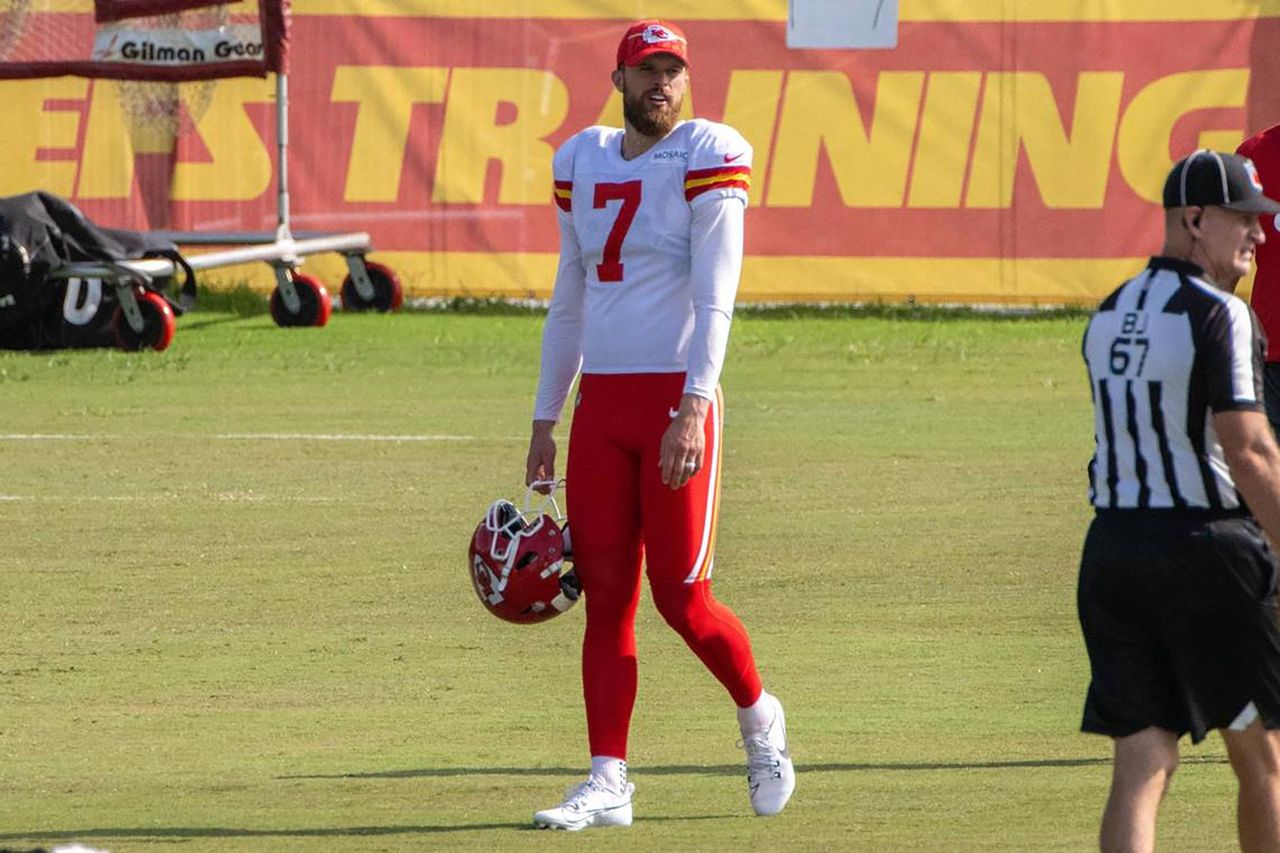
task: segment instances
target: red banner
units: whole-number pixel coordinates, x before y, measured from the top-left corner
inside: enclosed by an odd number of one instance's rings
[[[1086,301],[1109,288],[1111,268],[1159,248],[1159,187],[1174,160],[1198,146],[1230,150],[1249,133],[1280,120],[1279,59],[1280,19],[1211,21],[901,22],[896,50],[787,50],[784,22],[707,20],[682,23],[691,44],[690,114],[734,124],[756,148],[748,229],[746,298],[959,298],[983,301]],[[294,21],[290,94],[290,183],[294,229],[368,230],[378,248],[412,267],[411,293],[544,293],[551,281],[539,279],[558,247],[551,200],[550,158],[556,146],[585,125],[621,122],[620,104],[608,78],[622,25],[615,20],[394,17],[301,16]],[[10,96],[24,125],[44,128],[38,145],[0,144],[9,172],[76,201],[114,226],[251,231],[275,225],[272,87],[262,82],[223,80],[198,104],[184,95],[184,130],[170,148],[126,127],[112,84],[62,81]]]

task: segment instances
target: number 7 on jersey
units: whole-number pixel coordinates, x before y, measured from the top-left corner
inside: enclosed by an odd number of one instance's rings
[[[640,203],[642,182],[636,180],[620,183],[598,183],[594,187],[593,205],[594,209],[605,209],[609,201],[621,201],[616,217],[604,245],[602,259],[596,268],[599,282],[622,282],[624,273],[624,266],[620,261],[622,246]]]

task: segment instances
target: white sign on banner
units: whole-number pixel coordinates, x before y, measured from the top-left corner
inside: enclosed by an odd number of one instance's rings
[[[263,56],[263,42],[261,28],[254,24],[231,24],[209,29],[162,29],[133,27],[127,22],[103,26],[95,35],[91,60],[95,62],[124,62],[157,65],[191,65],[259,59]]]
[[[898,14],[898,0],[789,0],[789,13],[786,42],[788,48],[841,49],[892,48],[897,46]]]

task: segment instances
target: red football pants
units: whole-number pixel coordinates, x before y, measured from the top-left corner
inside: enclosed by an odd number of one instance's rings
[[[735,615],[711,595],[710,577],[713,564],[722,456],[720,437],[722,412],[719,391],[706,419],[703,467],[685,486],[675,491],[662,483],[659,462],[660,441],[681,401],[685,374],[582,375],[569,441],[566,481],[575,570],[583,585],[587,624],[583,644],[583,684],[591,754],[624,758],[637,683],[635,624],[643,560],[657,610],[727,690],[740,708],[758,700],[762,688],[747,633]]]

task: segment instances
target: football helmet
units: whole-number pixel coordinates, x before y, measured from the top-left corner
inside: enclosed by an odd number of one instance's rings
[[[576,576],[564,563],[571,553],[566,525],[561,526],[562,517],[554,498],[554,490],[560,483],[536,482],[529,487],[522,511],[509,500],[499,499],[490,505],[472,537],[469,550],[470,575],[476,594],[487,609],[500,618],[513,623],[532,623],[546,621],[568,610],[580,598],[581,586]],[[535,500],[535,488],[549,486],[550,493]]]

